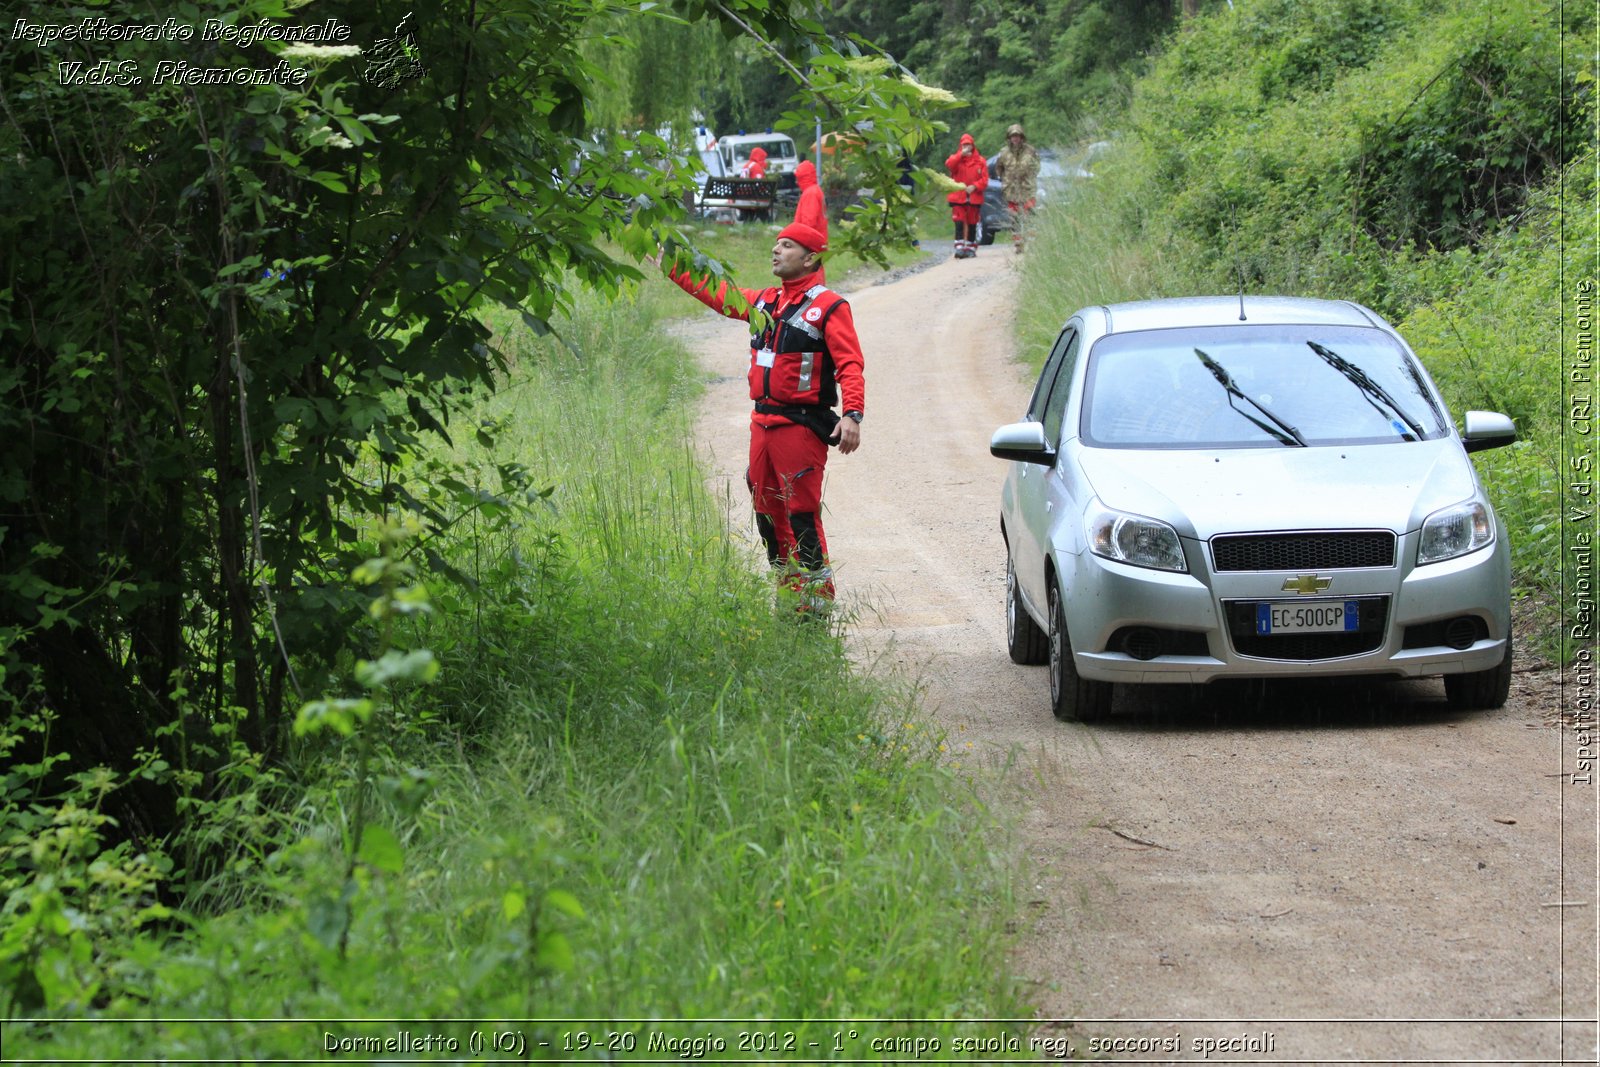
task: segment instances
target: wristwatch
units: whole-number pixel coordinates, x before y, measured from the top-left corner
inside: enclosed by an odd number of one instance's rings
[[[851,419],[859,424],[863,421],[864,413],[858,410],[850,410],[843,413],[843,417]]]

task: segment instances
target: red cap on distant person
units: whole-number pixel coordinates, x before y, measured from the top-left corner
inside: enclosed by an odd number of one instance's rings
[[[787,238],[791,240],[812,252],[826,251],[827,237],[815,227],[804,223],[795,222],[781,230],[778,235],[779,239]]]

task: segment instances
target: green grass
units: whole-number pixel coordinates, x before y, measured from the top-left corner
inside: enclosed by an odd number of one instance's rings
[[[502,498],[524,485],[529,506],[482,510],[434,546],[477,587],[431,582],[435,611],[400,629],[398,647],[433,649],[444,667],[433,685],[401,695],[353,740],[309,741],[302,756],[291,826],[257,847],[270,855],[222,894],[230,910],[162,928],[132,922],[78,963],[85,1002],[57,1001],[51,1013],[119,1022],[7,1024],[7,1054],[91,1059],[315,1056],[325,1036],[394,1035],[395,1024],[279,1024],[272,1019],[496,1019],[1015,1017],[1026,1014],[1004,964],[1019,861],[1006,823],[987,807],[975,782],[944,762],[943,742],[916,710],[909,686],[853,674],[838,629],[801,620],[780,606],[755,561],[733,548],[686,437],[699,377],[683,352],[663,341],[642,301],[584,305],[561,329],[562,343],[507,336],[516,372],[481,414],[501,427],[493,454],[464,447],[456,458]],[[865,1056],[857,1045],[836,1054],[830,1026],[774,1026],[820,1043],[807,1059]],[[345,884],[361,779],[370,784],[362,862]],[[731,1025],[618,1023],[612,1030],[732,1036]],[[572,1028],[553,1022],[514,1026],[558,1055]],[[409,1030],[467,1035],[468,1026],[417,1024]],[[348,913],[348,946],[339,952],[337,930]],[[154,1017],[239,1021],[148,1023]]]
[[[1116,180],[1098,177],[1064,181],[1034,216],[1034,233],[1025,256],[1018,292],[1017,336],[1024,359],[1037,371],[1069,315],[1083,306],[1179,294],[1165,266],[1160,248],[1131,239],[1123,221],[1122,207],[1127,195]]]

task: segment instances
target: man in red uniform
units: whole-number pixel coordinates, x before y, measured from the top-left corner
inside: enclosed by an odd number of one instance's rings
[[[726,281],[713,294],[684,272],[671,271],[672,280],[714,310],[752,322],[748,382],[754,406],[746,477],[769,563],[781,572],[786,583],[802,595],[802,608],[821,609],[834,597],[834,584],[820,512],[823,477],[830,443],[847,455],[859,448],[865,396],[864,363],[849,304],[822,283],[820,255],[826,248],[826,231],[798,221],[779,232],[772,253],[773,273],[781,284],[763,289],[739,289],[752,309],[741,312],[726,304]],[[842,403],[843,417],[832,409]]]
[[[976,151],[974,139],[970,133],[963,133],[960,139],[958,151],[947,159],[946,164],[950,177],[965,188],[948,194],[947,201],[951,204],[955,228],[955,258],[970,258],[976,255],[977,243],[977,228],[988,180],[987,165],[982,155]]]
[[[767,163],[768,156],[764,149],[758,146],[753,149],[749,158],[741,168],[740,177],[762,179],[766,177]]]

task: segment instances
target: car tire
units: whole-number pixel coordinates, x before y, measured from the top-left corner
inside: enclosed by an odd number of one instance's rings
[[[1499,665],[1488,670],[1445,675],[1444,681],[1447,700],[1450,707],[1459,710],[1491,710],[1503,707],[1508,699],[1512,669],[1512,641],[1508,632],[1504,657]]]
[[[1008,550],[1007,558],[1005,607],[1008,651],[1012,662],[1021,665],[1036,665],[1048,662],[1050,657],[1049,635],[1033,620],[1022,603],[1017,590],[1014,565]]]
[[[1049,606],[1050,628],[1048,639],[1051,707],[1055,718],[1062,721],[1092,722],[1105,718],[1110,712],[1113,693],[1113,683],[1082,678],[1076,671],[1058,583],[1052,579],[1049,589]]]
[[[993,244],[995,237],[994,231],[985,226],[980,226],[980,234],[978,243],[982,246],[990,246]]]

